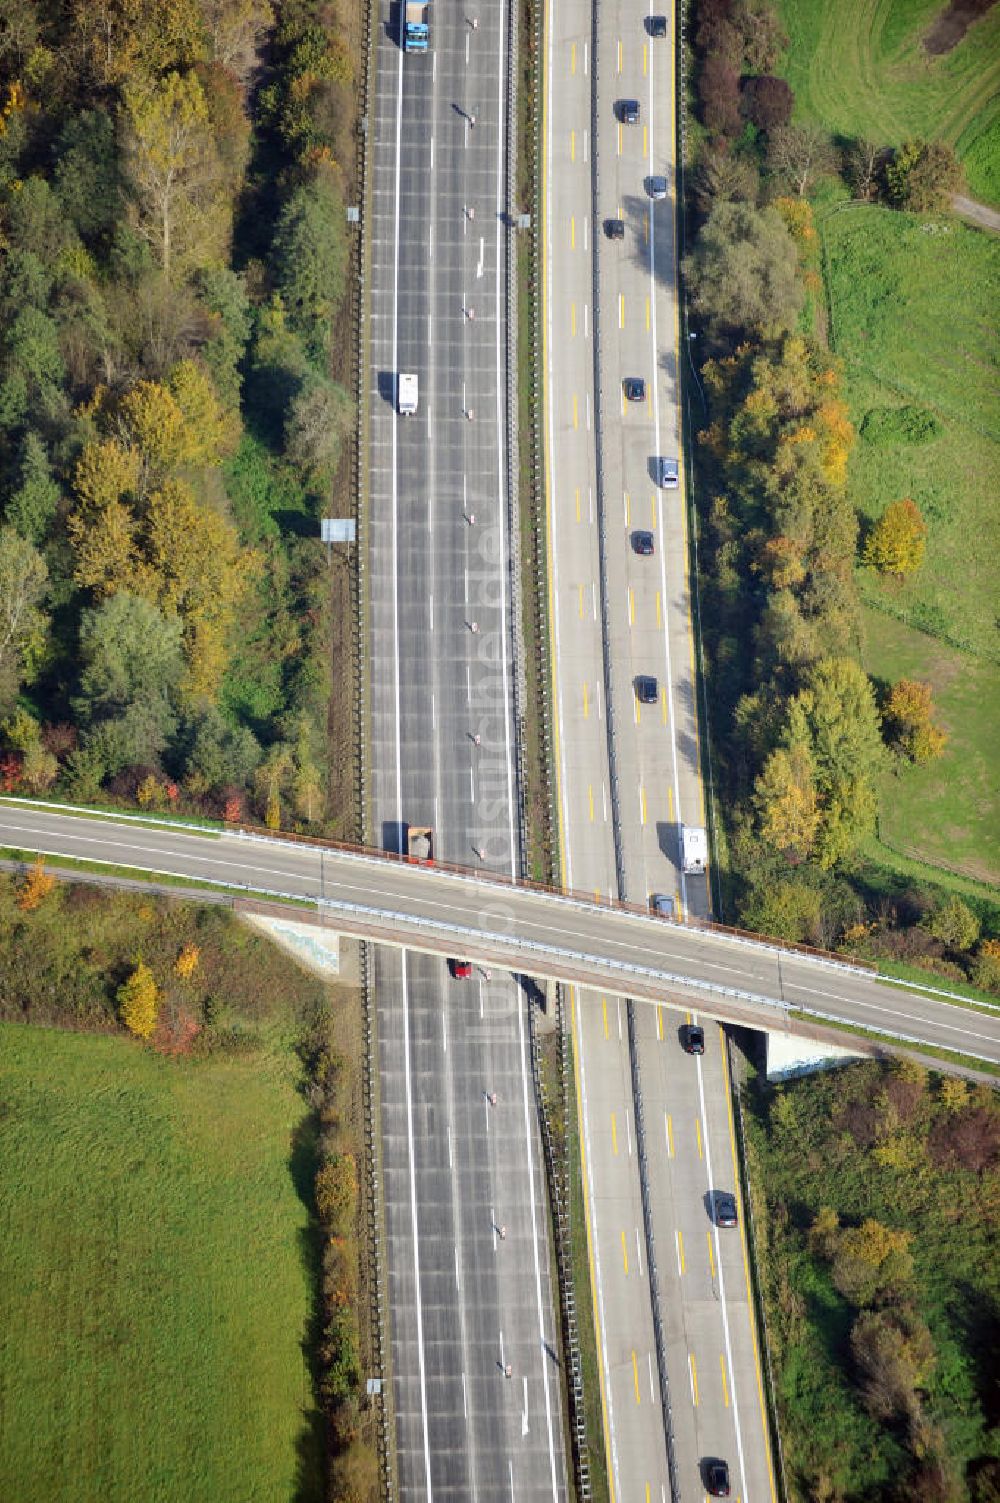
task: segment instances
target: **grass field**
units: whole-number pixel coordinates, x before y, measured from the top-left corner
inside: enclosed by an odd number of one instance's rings
[[[799,0],[780,0],[779,9],[791,43],[784,72],[796,93],[796,119],[814,119],[843,138],[867,137],[880,146],[896,146],[908,138],[940,139],[953,145],[965,165],[971,195],[985,202],[1000,203],[1000,7],[994,7],[967,32],[959,44],[943,55],[931,56],[924,50],[923,39],[935,18],[947,7],[937,0]]]
[[[984,233],[955,222],[945,228],[885,209],[859,206],[830,213],[822,220],[830,307],[830,340],[845,365],[846,393],[859,437],[848,469],[851,497],[864,521],[877,518],[889,502],[909,495],[919,506],[930,528],[926,560],[920,572],[905,584],[886,583],[862,570],[859,579],[863,596],[884,611],[1000,663],[1000,633],[996,612],[997,560],[1000,555],[1000,442],[1000,389],[996,377],[1000,243]]]
[[[244,1060],[168,1061],[123,1039],[0,1023],[0,1497],[22,1503],[154,1503],[294,1500],[306,1503],[323,1495],[309,1378],[302,1345],[311,1314],[308,1213],[298,1190],[308,1174],[309,1146],[291,1052]]]
[[[997,757],[997,728],[1000,699],[1000,668],[993,664],[977,661],[896,621],[865,612],[865,667],[876,679],[891,682],[905,676],[930,682],[938,717],[950,736],[943,758],[886,779],[880,800],[880,834],[892,850],[950,868],[982,881],[1000,883],[1000,764]]]

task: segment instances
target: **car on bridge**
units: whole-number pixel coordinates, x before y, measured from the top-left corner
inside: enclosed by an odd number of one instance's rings
[[[453,979],[469,979],[472,974],[472,966],[470,961],[451,958],[448,962],[449,969]]]
[[[667,34],[667,19],[665,15],[649,15],[646,20],[646,29],[649,36],[653,38],[664,38]]]
[[[639,702],[643,704],[653,704],[657,702],[658,696],[658,682],[655,676],[648,675],[638,675],[635,680],[635,694]]]
[[[644,556],[650,556],[654,554],[655,548],[654,534],[647,530],[636,530],[632,536],[632,545],[636,554]]]
[[[646,389],[644,378],[638,377],[626,377],[623,381],[623,389],[626,400],[630,402],[640,402],[645,399]]]
[[[632,99],[623,99],[618,101],[616,108],[617,117],[622,123],[631,125],[639,123],[640,118],[640,105],[638,100]]]
[[[657,201],[666,199],[668,193],[668,182],[666,177],[661,175],[651,175],[646,178],[646,184],[647,192],[650,198]]]
[[[625,231],[625,224],[623,219],[611,217],[605,220],[604,225],[605,233],[608,239],[613,240],[620,240],[624,239]]]

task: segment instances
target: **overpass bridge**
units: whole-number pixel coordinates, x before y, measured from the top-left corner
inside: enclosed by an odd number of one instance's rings
[[[156,824],[140,817],[8,800],[0,803],[0,843],[7,848],[140,871],[285,902],[308,903],[340,933],[403,949],[466,958],[531,976],[629,996],[682,1011],[695,1010],[736,1025],[843,1042],[843,1034],[830,1025],[846,1024],[909,1044],[956,1051],[977,1060],[1000,1065],[1000,1010],[964,1007],[943,992],[910,990],[836,957],[779,945],[703,923],[676,924],[624,905],[512,882],[494,873],[412,863],[395,855],[249,832]]]

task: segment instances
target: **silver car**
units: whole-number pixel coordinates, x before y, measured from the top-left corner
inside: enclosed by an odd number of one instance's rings
[[[676,459],[658,456],[656,462],[656,482],[663,489],[677,489],[679,484],[678,475],[678,463]]]

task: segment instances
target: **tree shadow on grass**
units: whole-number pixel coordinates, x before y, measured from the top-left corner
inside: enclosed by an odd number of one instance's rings
[[[299,1252],[308,1280],[309,1308],[300,1343],[303,1359],[310,1376],[309,1406],[303,1412],[303,1425],[296,1441],[296,1481],[293,1503],[322,1503],[325,1492],[327,1466],[326,1421],[317,1401],[320,1374],[319,1353],[323,1327],[322,1272],[322,1237],[315,1211],[314,1184],[319,1161],[318,1152],[319,1121],[316,1113],[308,1113],[292,1132],[288,1167],[297,1195],[309,1213],[309,1222],[298,1232]]]

